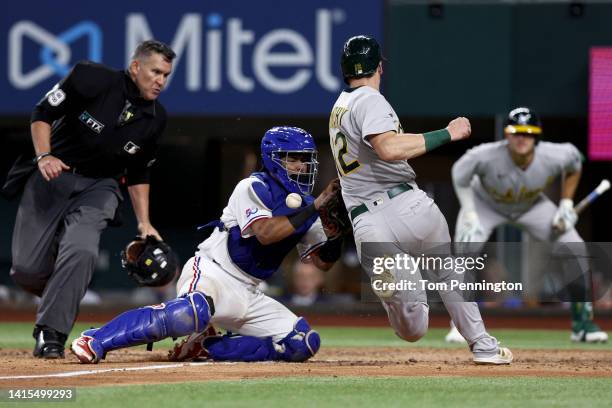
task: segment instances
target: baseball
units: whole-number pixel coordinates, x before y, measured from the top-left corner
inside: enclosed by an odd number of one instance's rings
[[[302,199],[300,195],[296,193],[292,193],[288,194],[285,201],[287,206],[288,207],[293,209],[296,208],[300,207],[302,202]]]

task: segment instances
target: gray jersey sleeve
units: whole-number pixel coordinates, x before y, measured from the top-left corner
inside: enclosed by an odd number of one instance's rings
[[[364,95],[364,97],[359,99],[355,106],[355,118],[357,122],[361,124],[361,137],[364,142],[371,146],[366,136],[379,134],[391,131],[396,131],[397,126],[394,120],[393,110],[385,98],[379,93],[372,94]]]
[[[483,156],[484,151],[484,146],[481,145],[468,150],[458,161],[453,164],[452,169],[452,178],[455,185],[462,187],[469,187],[472,179],[474,175],[478,175],[480,170],[480,160]]]
[[[564,173],[573,173],[581,170],[582,166],[582,155],[578,149],[571,143],[556,143],[541,141],[537,147],[537,151],[542,157],[555,176]]]
[[[569,173],[573,173],[581,170],[582,166],[582,155],[578,149],[574,145],[570,143],[564,143],[559,146],[563,148],[562,158],[563,156],[563,167],[565,172]]]

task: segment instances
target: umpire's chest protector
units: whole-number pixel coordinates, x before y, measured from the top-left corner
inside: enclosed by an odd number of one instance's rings
[[[264,280],[271,276],[279,267],[286,255],[291,251],[307,232],[318,217],[318,212],[311,217],[290,236],[278,242],[268,245],[262,245],[255,236],[243,239],[239,226],[230,228],[228,239],[228,251],[231,259],[242,271],[256,278]],[[268,188],[254,191],[265,205],[272,209],[273,216],[282,216],[292,214],[300,209],[289,209],[284,202],[288,192],[267,173],[254,173],[253,175],[263,181]],[[303,196],[302,208],[311,204],[315,199],[311,196]]]

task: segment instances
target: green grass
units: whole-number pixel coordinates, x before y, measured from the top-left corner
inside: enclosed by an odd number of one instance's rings
[[[360,347],[364,346],[375,347],[424,347],[447,348],[462,348],[466,346],[461,344],[449,345],[443,341],[448,329],[433,328],[428,331],[427,335],[416,343],[408,343],[396,337],[391,328],[339,328],[323,327],[317,329],[321,335],[324,346],[353,347]],[[569,341],[570,330],[538,330],[516,329],[496,329],[488,331],[506,346],[517,348],[550,349],[612,349],[612,344],[577,344]]]
[[[295,378],[231,381],[212,381],[204,383],[190,383],[82,388],[76,391],[76,402],[54,403],[53,407],[71,407],[80,406],[108,408],[118,406],[123,408],[148,406],[165,407],[289,407],[293,408],[306,407],[420,407],[424,408],[437,407],[569,407],[574,408],[603,406],[612,401],[612,389],[609,379],[527,378],[464,378],[442,377],[366,378],[302,377]],[[23,407],[36,404],[14,403],[5,406]]]
[[[450,345],[445,343],[443,339],[448,329],[430,329],[426,336],[417,343],[408,343],[395,336],[391,328],[326,327],[318,327],[323,346],[336,347],[410,347],[415,348],[424,347],[461,348],[465,345]],[[494,329],[489,332],[498,338],[503,344],[513,348],[550,349],[612,349],[612,343],[602,344],[578,344],[569,342],[569,330],[537,330],[515,329]],[[0,323],[0,348],[33,348],[32,323]],[[70,340],[76,337],[84,330],[93,326],[99,327],[99,323],[84,323],[76,325],[70,336]],[[160,348],[168,348],[173,344],[170,338],[155,345]]]

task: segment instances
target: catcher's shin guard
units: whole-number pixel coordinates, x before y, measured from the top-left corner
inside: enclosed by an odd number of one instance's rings
[[[277,344],[282,347],[276,349],[280,360],[296,362],[303,362],[314,356],[320,347],[321,340],[318,332],[312,329],[304,318],[300,317],[297,321],[292,332],[291,332]]]
[[[108,351],[116,349],[159,341],[167,337],[180,337],[196,332],[203,332],[207,327],[210,319],[214,312],[214,306],[211,298],[200,292],[196,291],[162,304],[140,308],[125,312],[98,329],[85,331],[84,336],[88,338],[87,345],[95,355],[95,360],[103,359]]]
[[[320,338],[318,333],[310,328],[305,319],[299,318],[296,323],[293,330],[284,338],[275,344],[270,337],[262,338],[251,336],[236,336],[228,335],[205,338],[203,345],[211,359],[221,361],[283,361],[300,362],[305,361],[316,354],[320,346]]]

